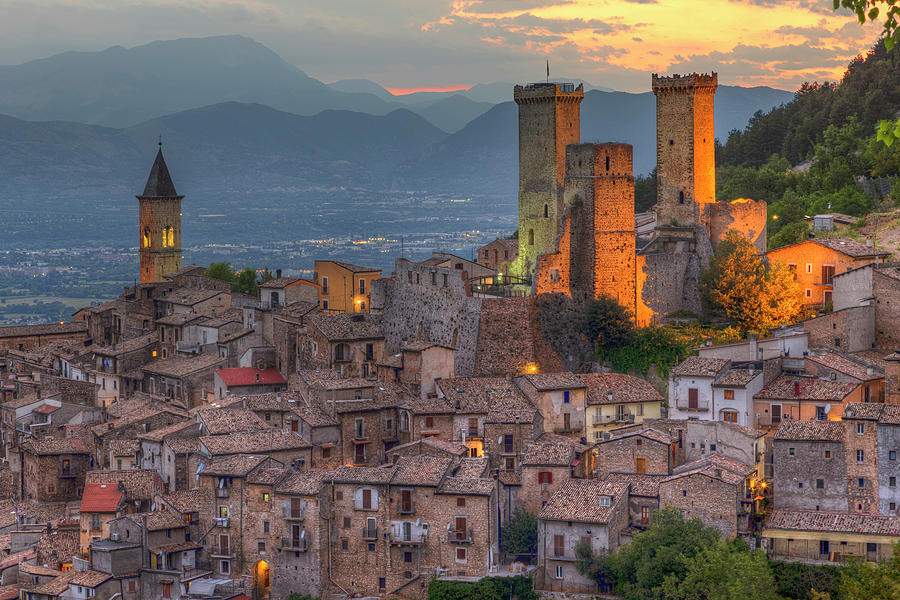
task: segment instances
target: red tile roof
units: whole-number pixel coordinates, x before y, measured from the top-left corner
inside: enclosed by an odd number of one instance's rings
[[[578,375],[580,379],[587,385],[586,400],[586,405],[595,405],[637,402],[660,402],[664,399],[660,394],[648,381],[631,375],[612,373],[591,373]]]
[[[776,529],[806,531],[853,533],[880,535],[900,536],[900,518],[896,517],[853,513],[812,511],[796,511],[774,510],[770,515],[765,524],[764,529]]]
[[[287,384],[286,379],[281,375],[277,369],[271,368],[261,370],[250,367],[232,368],[218,369],[216,372],[222,379],[227,386],[231,387],[238,386],[265,385]]]
[[[119,491],[117,483],[86,483],[84,488],[80,510],[82,513],[89,512],[104,512],[115,513],[124,497],[124,492]]]
[[[840,402],[856,389],[859,384],[855,383],[824,380],[810,377],[805,377],[782,374],[767,384],[760,392],[755,395],[753,399],[760,399],[797,400],[831,401]]]

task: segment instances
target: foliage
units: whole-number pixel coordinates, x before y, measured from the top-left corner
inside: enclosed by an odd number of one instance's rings
[[[775,327],[794,321],[802,310],[800,289],[792,274],[786,266],[777,263],[767,266],[751,242],[736,231],[729,231],[719,244],[709,266],[700,276],[701,292],[709,306],[736,322],[740,328],[747,331],[766,332]]]
[[[641,175],[636,176],[634,180],[635,190],[635,212],[644,212],[652,210],[656,204],[658,199],[657,176],[657,170],[655,166],[647,176]]]
[[[772,562],[770,565],[774,576],[777,594],[787,599],[798,600],[811,600],[811,590],[826,594],[833,600],[839,600],[837,593],[837,587],[842,567],[831,565],[809,565],[801,563]]]
[[[274,277],[267,267],[265,268],[259,279],[259,284],[263,284],[275,278]]]
[[[895,543],[894,548],[894,558],[888,562],[878,566],[856,559],[849,560],[846,567],[841,573],[838,588],[840,599],[845,600],[897,600],[900,596],[900,555],[896,554],[900,549],[900,543]]]
[[[596,583],[599,590],[604,591],[610,590],[614,586],[616,579],[616,573],[613,559],[608,553],[594,554],[589,543],[581,541],[575,546],[575,554],[577,559],[576,566],[577,571],[582,575],[593,579]]]
[[[705,548],[686,561],[684,576],[673,574],[666,575],[662,585],[663,597],[673,600],[704,600],[710,598],[721,600],[743,600],[748,597],[757,600],[777,600],[774,578],[764,553],[760,549],[752,553],[742,541],[743,549],[737,544],[718,541]]]
[[[233,268],[229,262],[221,262],[219,263],[211,263],[205,273],[206,277],[228,282],[233,282],[235,275]]]
[[[428,584],[427,600],[510,600],[514,597],[518,600],[536,600],[539,596],[534,592],[532,580],[522,575],[513,577],[485,577],[474,583],[433,579]]]
[[[250,268],[245,268],[245,269],[236,274],[232,284],[231,292],[241,293],[253,296],[257,296],[258,290],[257,276],[256,271]]]
[[[536,516],[520,507],[515,509],[501,529],[500,543],[503,551],[509,554],[528,554],[533,555],[537,553],[537,537],[538,525]]]
[[[687,339],[680,335],[677,329],[669,326],[650,326],[636,329],[624,343],[609,349],[599,351],[599,357],[603,360],[609,361],[615,371],[622,373],[636,372],[646,375],[652,365],[656,365],[660,376],[667,376],[668,369],[679,362],[689,354],[691,346]]]
[[[621,305],[614,299],[608,296],[602,296],[586,305],[583,323],[583,329],[589,340],[598,348],[605,350],[609,350],[624,343],[629,339],[634,328],[632,317],[628,309]]]
[[[699,519],[685,521],[677,508],[667,507],[654,513],[649,528],[633,538],[632,542],[623,546],[613,560],[617,583],[615,591],[627,600],[662,600],[667,597],[663,586],[667,579],[681,580],[687,577],[693,558],[706,548],[718,542],[720,537],[718,530],[704,525]]]
[[[841,7],[850,9],[855,13],[860,24],[864,24],[868,21],[875,21],[881,18],[885,19],[883,32],[885,45],[889,51],[900,42],[900,4],[895,0],[834,0],[834,9],[837,10]]]

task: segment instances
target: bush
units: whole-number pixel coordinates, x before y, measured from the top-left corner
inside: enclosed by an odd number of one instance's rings
[[[538,524],[535,515],[526,511],[520,507],[515,509],[501,529],[500,541],[502,550],[508,554],[521,555],[535,555],[537,551],[537,534]]]
[[[536,600],[539,596],[534,592],[532,579],[524,576],[517,576],[513,577],[485,577],[474,583],[433,579],[428,585],[428,600],[511,600],[515,598],[519,600]]]
[[[775,578],[776,592],[781,596],[787,599],[798,600],[809,600],[811,590],[828,593],[832,600],[839,600],[838,589],[842,567],[827,565],[809,565],[798,563],[772,562],[770,564]]]

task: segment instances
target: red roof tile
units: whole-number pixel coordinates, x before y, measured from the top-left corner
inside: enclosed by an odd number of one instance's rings
[[[287,384],[286,379],[281,375],[277,369],[272,368],[261,370],[250,367],[239,367],[235,368],[218,369],[216,372],[222,379],[226,385],[230,387],[239,386],[262,385]]]
[[[118,490],[118,483],[85,483],[80,512],[107,512],[114,513],[117,509],[124,497],[124,493]]]

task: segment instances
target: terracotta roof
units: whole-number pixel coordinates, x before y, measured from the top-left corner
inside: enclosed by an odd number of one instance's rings
[[[203,327],[217,329],[232,323],[243,323],[243,315],[241,309],[229,309],[218,315],[218,316],[207,318],[201,323],[198,324]]]
[[[713,387],[744,387],[755,379],[763,375],[762,370],[755,370],[731,368],[717,381],[713,383]]]
[[[263,430],[230,434],[218,436],[206,436],[199,439],[208,452],[213,455],[228,455],[238,453],[264,453],[285,450],[312,448],[310,444],[297,433],[278,429]]]
[[[0,327],[0,338],[29,336],[38,335],[59,334],[78,333],[87,332],[87,323],[84,321],[72,321],[74,322],[44,324],[38,325],[10,326]]]
[[[877,403],[861,402],[853,402],[846,405],[843,415],[843,419],[848,419],[871,420],[878,421],[881,417],[885,405]]]
[[[359,273],[380,272],[380,269],[367,267],[356,265],[350,263],[335,261],[315,261],[318,262],[322,262],[331,263],[339,266],[350,271],[355,273]]]
[[[246,406],[247,409],[254,411],[287,412],[294,410],[296,407],[305,405],[305,401],[302,395],[298,392],[282,391],[284,392],[274,392],[248,395],[245,403],[241,398],[237,400]]]
[[[390,481],[391,485],[416,485],[437,487],[448,472],[454,461],[452,457],[443,457],[422,454],[410,456],[400,456],[394,466],[394,474]]]
[[[175,510],[183,514],[198,512],[210,503],[210,495],[208,489],[179,490],[171,492],[164,496],[164,500]]]
[[[150,513],[137,513],[131,514],[126,517],[138,524],[142,524],[145,515],[147,519],[147,529],[150,531],[156,531],[168,529],[176,529],[186,527],[186,522],[182,515],[170,510],[158,510]]]
[[[628,485],[623,483],[605,481],[578,479],[569,479],[562,484],[540,511],[538,517],[543,520],[550,520],[573,521],[585,523],[608,523],[615,507],[627,495]],[[600,505],[600,497],[610,497],[611,501],[609,506]]]
[[[339,314],[317,314],[310,317],[310,323],[317,329],[330,341],[373,339],[384,339],[384,334],[381,321],[381,315],[366,313],[343,313]]]
[[[600,479],[606,482],[628,484],[630,487],[630,495],[649,497],[655,497],[659,495],[659,483],[668,476],[663,475],[629,474],[619,473],[608,473]]]
[[[890,252],[873,247],[869,247],[865,243],[859,242],[850,238],[843,237],[841,238],[813,238],[811,241],[822,246],[838,251],[848,256],[855,258],[882,256],[889,256]]]
[[[489,467],[488,459],[483,457],[481,458],[465,458],[461,459],[453,475],[455,478],[470,478],[475,479],[484,477]]]
[[[844,438],[844,427],[842,423],[837,421],[795,420],[788,420],[782,422],[777,429],[774,438],[775,440],[802,441],[827,441],[842,442]]]
[[[196,542],[183,542],[167,545],[148,548],[153,552],[170,553],[188,551],[203,548],[203,545]]]
[[[415,414],[454,414],[455,410],[446,397],[422,398],[417,395],[409,394],[404,403],[405,407],[410,409]]]
[[[599,405],[638,402],[662,402],[663,398],[660,394],[648,381],[631,375],[611,373],[591,373],[578,375],[580,379],[587,385],[586,398],[586,405]]]
[[[536,442],[529,445],[526,450],[522,464],[529,466],[571,466],[575,459],[575,452],[571,447],[551,442]]]
[[[181,377],[225,362],[225,360],[214,354],[199,354],[185,357],[179,356],[166,359],[155,361],[142,366],[142,371],[173,377]]]
[[[137,437],[141,440],[160,442],[168,436],[181,432],[191,427],[197,427],[199,432],[199,426],[197,422],[189,419],[183,421],[177,422],[170,425],[153,430],[147,433],[141,434]]]
[[[62,574],[62,571],[40,565],[34,565],[24,562],[19,564],[19,570],[29,574],[44,576],[58,576]]]
[[[728,359],[710,358],[702,358],[698,356],[690,356],[679,364],[672,368],[671,373],[675,376],[702,377],[715,377],[719,375],[721,371],[727,367],[730,362]]]
[[[230,387],[239,386],[266,385],[278,385],[287,383],[286,379],[282,376],[278,370],[274,368],[270,368],[262,370],[249,367],[230,368],[218,369],[216,372],[226,385]]]
[[[80,552],[80,532],[77,528],[54,530],[44,535],[39,539],[35,548],[38,562],[43,564],[70,563],[73,556],[78,556]]]
[[[22,444],[23,450],[29,453],[37,455],[89,454],[81,439],[75,438],[52,438],[36,439],[32,438]]]
[[[325,427],[338,425],[338,421],[317,407],[304,407],[296,407],[292,412],[311,427]]]
[[[860,384],[854,383],[823,380],[817,378],[797,376],[782,374],[770,382],[758,393],[753,397],[757,399],[806,400],[841,402]]]
[[[215,297],[222,294],[227,295],[229,293],[219,290],[206,290],[190,288],[176,288],[171,291],[163,294],[158,299],[159,301],[182,305],[192,306]]]
[[[187,313],[175,313],[154,319],[157,325],[176,326],[180,326],[197,321],[198,322],[205,320],[206,316],[198,313],[191,312]]]
[[[456,377],[436,381],[441,391],[458,413],[485,413],[492,411],[534,409],[534,405],[530,401],[513,382],[504,378],[460,377]]]
[[[159,415],[163,413],[167,413],[175,417],[183,417],[188,416],[184,412],[171,407],[167,407],[147,406],[147,407],[130,412],[119,418],[95,425],[91,426],[91,431],[98,437],[103,437],[106,433],[132,425]]]
[[[501,470],[498,475],[498,479],[501,484],[508,486],[517,486],[521,485],[521,474],[519,471],[505,470]]]
[[[119,491],[117,483],[85,483],[80,509],[81,513],[94,512],[105,512],[112,513],[116,512],[120,504],[124,498],[124,493]]]
[[[576,374],[569,372],[562,372],[560,373],[551,373],[529,374],[523,375],[522,379],[526,380],[539,391],[546,391],[568,389],[581,389],[587,386]]]
[[[643,427],[639,429],[629,427],[628,429],[617,435],[608,439],[599,441],[598,445],[617,441],[626,437],[639,436],[649,440],[668,445],[676,441],[674,437],[662,431],[649,427]]]
[[[198,411],[197,416],[199,421],[203,424],[210,435],[217,435],[248,431],[269,429],[268,425],[253,411],[243,408],[208,408]]]
[[[884,373],[871,366],[872,373],[868,372],[867,366],[832,352],[823,354],[817,355],[807,355],[806,360],[828,368],[861,381],[870,381],[884,378]]]
[[[140,442],[136,439],[117,439],[108,441],[108,446],[110,453],[114,456],[133,456],[140,448]]]
[[[282,466],[275,466],[271,467],[266,467],[255,470],[247,478],[248,483],[264,485],[273,485],[279,481],[284,476],[287,471],[286,467]]]
[[[279,493],[310,496],[317,495],[330,476],[330,472],[319,469],[293,469],[288,472],[287,476],[276,485],[275,491]]]
[[[283,277],[279,278],[274,278],[265,282],[260,284],[258,288],[263,288],[282,289],[294,284],[301,280],[298,278]]]
[[[393,468],[377,467],[366,467],[342,466],[333,472],[331,479],[337,483],[359,483],[382,484],[389,484],[394,472]]]
[[[152,500],[153,496],[165,488],[164,484],[158,472],[151,469],[122,469],[124,470],[87,471],[85,483],[122,483],[128,501],[143,500]]]
[[[157,342],[159,337],[158,332],[154,332],[125,340],[115,345],[109,346],[91,347],[93,353],[106,356],[120,356],[125,354],[143,349]]]
[[[686,463],[675,469],[673,474],[663,479],[663,483],[686,477],[700,474],[736,486],[740,485],[755,469],[752,467],[731,459],[715,454],[711,454],[697,460]]]
[[[192,437],[188,438],[170,437],[163,442],[174,454],[179,455],[195,453],[199,451],[199,438]]]
[[[33,412],[41,414],[50,414],[56,411],[61,407],[49,405],[50,404],[43,404],[33,409]]]
[[[900,518],[896,517],[844,512],[800,511],[773,510],[765,522],[764,529],[775,529],[804,531],[848,533],[877,535],[900,536]]]
[[[218,475],[245,476],[255,468],[267,460],[268,457],[260,455],[238,454],[214,457],[210,460],[206,462],[200,473],[206,475]]]
[[[442,494],[490,496],[493,492],[495,485],[493,479],[483,478],[475,478],[447,477],[441,484],[437,493]]]
[[[218,340],[218,344],[225,344],[233,341],[247,335],[253,334],[255,330],[248,328],[244,328],[222,336],[221,334]]]
[[[303,381],[307,386],[329,390],[352,389],[362,389],[371,388],[375,385],[373,382],[363,378],[341,378],[337,371],[330,369],[324,369],[320,370],[301,370],[297,372],[297,377]]]

